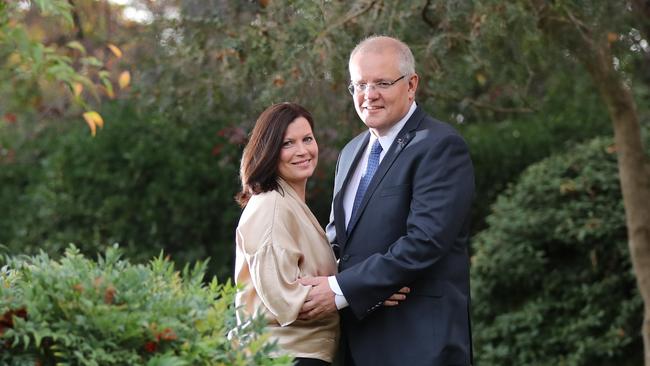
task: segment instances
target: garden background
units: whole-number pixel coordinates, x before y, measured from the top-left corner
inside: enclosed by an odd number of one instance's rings
[[[348,93],[347,55],[357,42],[371,34],[394,35],[412,46],[421,83],[415,101],[432,115],[455,126],[468,142],[475,167],[477,193],[472,213],[471,267],[474,347],[478,365],[650,365],[650,326],[648,306],[650,299],[650,169],[647,156],[650,121],[650,9],[649,1],[440,0],[286,0],[12,0],[0,1],[0,251],[3,255],[0,294],[0,361],[16,364],[67,362],[71,364],[280,364],[288,360],[270,360],[259,325],[228,341],[225,332],[232,328],[231,289],[226,283],[232,274],[235,228],[240,212],[233,198],[239,188],[238,173],[240,154],[256,117],[272,102],[295,101],[313,111],[320,150],[319,168],[308,184],[307,202],[324,226],[328,218],[336,155],[344,143],[363,129]],[[156,310],[142,307],[157,300]],[[144,319],[151,312],[162,315]]]

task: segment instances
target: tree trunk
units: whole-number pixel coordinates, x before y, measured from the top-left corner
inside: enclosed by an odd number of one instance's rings
[[[650,162],[645,152],[641,136],[640,125],[635,102],[631,91],[615,68],[608,41],[604,36],[597,38],[593,35],[593,31],[569,13],[564,14],[550,8],[546,1],[532,0],[533,5],[538,14],[542,31],[555,41],[566,46],[572,53],[587,69],[607,107],[613,125],[620,180],[625,210],[629,249],[638,287],[644,302],[644,318],[642,326],[645,365],[650,366]]]
[[[613,65],[613,60],[609,52],[609,45],[603,41],[590,57],[582,57],[581,60],[593,78],[606,104],[613,124],[620,179],[625,208],[628,240],[631,258],[639,289],[644,301],[644,319],[642,329],[644,343],[645,365],[650,365],[650,169],[641,138],[640,125],[634,99],[629,88],[623,81]]]

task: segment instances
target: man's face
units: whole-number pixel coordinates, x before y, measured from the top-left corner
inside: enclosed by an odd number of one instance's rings
[[[414,98],[418,80],[417,75],[408,75],[386,89],[381,89],[373,85],[368,85],[365,92],[356,92],[353,96],[356,111],[363,122],[371,129],[381,136],[383,135],[402,118],[406,115]],[[362,51],[356,54],[351,60],[349,66],[351,81],[356,84],[375,84],[381,82],[392,82],[402,76],[399,69],[398,58],[396,52],[389,48],[380,52],[370,51]]]

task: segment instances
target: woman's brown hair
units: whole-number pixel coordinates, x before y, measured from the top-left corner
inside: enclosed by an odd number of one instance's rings
[[[240,170],[240,177],[242,184],[242,190],[236,195],[236,201],[244,208],[252,195],[278,189],[277,174],[279,156],[285,133],[290,123],[300,117],[304,117],[309,123],[313,131],[314,123],[311,114],[303,107],[294,103],[286,102],[272,105],[262,112],[256,122],[248,142],[243,152]]]

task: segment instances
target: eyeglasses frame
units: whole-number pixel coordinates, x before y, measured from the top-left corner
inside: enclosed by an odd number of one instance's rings
[[[371,87],[381,90],[385,90],[389,88],[407,76],[407,74],[404,74],[399,77],[391,82],[387,81],[381,81],[377,83],[369,83],[357,84],[351,81],[347,88],[351,95],[359,94],[364,93]],[[358,86],[356,85],[365,85],[365,88],[356,93]]]

